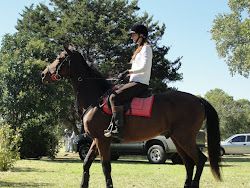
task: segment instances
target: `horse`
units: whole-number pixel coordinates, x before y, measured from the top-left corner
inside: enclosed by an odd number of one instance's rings
[[[150,117],[132,116],[125,116],[125,134],[122,142],[126,143],[131,142],[137,142],[147,140],[158,135],[164,135],[171,138],[176,147],[178,153],[183,161],[186,171],[186,177],[184,185],[185,188],[194,187],[199,187],[200,178],[207,158],[197,147],[196,142],[196,137],[201,127],[204,120],[206,120],[208,154],[211,171],[216,179],[221,180],[220,167],[221,158],[220,151],[220,139],[219,120],[217,112],[209,102],[204,99],[185,92],[171,90],[164,93],[155,94]],[[85,188],[89,187],[89,170],[93,161],[99,154],[106,183],[107,188],[113,187],[111,175],[111,166],[110,145],[113,141],[112,137],[108,138],[104,136],[104,131],[108,128],[111,119],[111,115],[104,112],[98,104],[99,99],[115,86],[109,81],[95,68],[87,63],[81,53],[71,47],[64,47],[64,49],[50,65],[45,68],[41,75],[43,83],[54,83],[63,78],[70,80],[78,106],[84,114],[82,119],[84,130],[93,140],[92,144],[83,163],[83,173],[80,187]],[[193,169],[196,165],[196,171]],[[193,176],[194,170],[196,175]]]

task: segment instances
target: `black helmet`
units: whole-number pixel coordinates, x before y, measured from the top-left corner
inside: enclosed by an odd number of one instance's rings
[[[143,25],[139,23],[137,23],[133,25],[128,34],[136,33],[141,34],[143,34],[147,39],[148,35],[148,31],[147,28]]]

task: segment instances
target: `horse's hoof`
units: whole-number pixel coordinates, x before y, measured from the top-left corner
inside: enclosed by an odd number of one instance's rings
[[[187,184],[189,185],[185,184],[184,187],[185,188],[191,188],[191,184]]]
[[[81,185],[80,188],[88,188],[90,186],[86,185]]]
[[[108,188],[113,188],[113,184],[111,179],[109,179],[108,181],[107,179],[106,186]]]
[[[192,181],[191,188],[199,188],[199,182]]]

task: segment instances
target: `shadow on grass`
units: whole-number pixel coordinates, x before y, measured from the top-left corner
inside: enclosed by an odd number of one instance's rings
[[[11,169],[11,172],[15,172],[13,173],[18,172],[43,172],[43,171],[36,168],[24,167],[15,167]]]
[[[114,161],[111,161],[111,163],[118,164],[142,164],[159,165],[157,164],[150,164],[146,156],[136,156],[130,155],[128,156],[121,156],[118,160]],[[221,167],[228,167],[233,166],[232,162],[245,162],[249,161],[249,157],[248,156],[240,155],[226,155],[222,157]],[[83,164],[83,162],[81,159],[74,157],[64,156],[66,157],[58,157],[52,160],[50,159],[39,159],[41,160],[49,162],[60,163],[76,163]],[[163,164],[160,165],[181,165],[179,164],[174,164],[170,161],[172,160],[168,160]],[[94,161],[94,163],[100,163],[100,159],[97,157]],[[209,166],[209,162],[208,164],[207,162],[205,166]],[[230,162],[232,164],[227,164]]]
[[[54,185],[52,184],[47,183],[43,183],[27,182],[14,182],[0,181],[0,187],[49,187]]]
[[[52,160],[50,159],[41,159],[39,160],[49,162],[58,163],[83,163],[83,161],[79,159],[71,158],[56,158]]]
[[[112,160],[111,163],[122,164],[150,164],[149,161],[142,156],[123,156],[117,160]],[[40,161],[43,161],[55,163],[78,163],[83,164],[83,161],[80,159],[68,157],[58,157],[54,159],[53,160],[45,158],[44,159],[40,159]],[[95,163],[99,163],[101,162],[99,157],[98,157],[92,162]],[[164,164],[173,165],[173,163],[169,162],[169,163],[167,162]],[[152,163],[151,165],[153,165]]]
[[[238,155],[226,155],[222,157],[223,161],[228,162],[249,162],[249,158],[250,156]]]
[[[79,159],[71,158],[57,158],[52,160],[46,159],[41,159],[39,160],[49,162],[56,163],[78,163],[83,164],[83,161]],[[128,164],[149,164],[149,162],[145,161],[134,160],[133,158],[125,160],[124,159],[113,161],[111,161],[111,163],[115,163]],[[95,163],[99,163],[101,162],[99,158],[97,158],[92,162]]]
[[[249,162],[249,160],[250,156],[239,155],[237,156],[223,156],[221,162],[221,167],[230,167],[234,166],[234,164],[233,162],[237,163],[242,162]],[[118,161],[112,161],[112,163],[129,164],[143,164],[156,165],[160,165],[158,164],[151,164],[144,158],[137,158],[133,159],[133,157],[134,156],[123,159],[119,159]],[[169,165],[173,166],[178,165],[184,165],[182,164],[173,164],[169,159],[163,164],[159,164],[162,165]],[[208,162],[204,165],[207,167],[211,166],[210,165],[210,163]],[[235,165],[237,165],[236,163]]]

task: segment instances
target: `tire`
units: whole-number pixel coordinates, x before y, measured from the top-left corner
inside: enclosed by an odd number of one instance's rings
[[[111,160],[113,161],[117,161],[118,160],[120,156],[118,155],[111,155]]]
[[[79,157],[82,159],[80,160],[84,160],[90,148],[90,144],[88,143],[84,143],[84,144],[80,146],[79,151]]]
[[[150,163],[155,164],[161,164],[165,163],[166,159],[167,159],[167,155],[165,151],[162,146],[158,145],[154,145],[152,146],[148,149],[147,156]]]
[[[173,163],[174,164],[183,164],[183,162],[181,158],[178,153],[176,153],[172,155],[171,160]]]
[[[223,147],[220,147],[220,154],[221,156],[225,155],[225,151]]]

